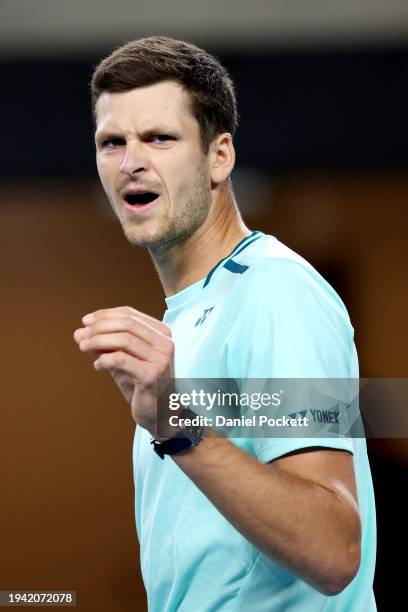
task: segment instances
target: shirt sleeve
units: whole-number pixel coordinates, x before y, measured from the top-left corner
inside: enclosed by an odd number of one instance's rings
[[[344,305],[334,290],[314,269],[288,259],[274,258],[250,269],[243,275],[240,289],[235,301],[239,304],[239,312],[225,343],[226,366],[229,377],[241,380],[260,379],[331,379],[358,378],[358,361],[353,339],[354,332]],[[261,462],[267,462],[297,449],[318,446],[343,449],[353,453],[353,441],[348,437],[313,437],[296,438],[287,436],[278,438],[262,437],[253,437],[252,444],[254,454]]]

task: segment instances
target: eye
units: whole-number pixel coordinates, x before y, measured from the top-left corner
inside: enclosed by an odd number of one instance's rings
[[[174,141],[175,137],[169,135],[163,134],[156,134],[149,136],[147,139],[148,142],[151,142],[160,144],[165,143],[169,141]]]
[[[115,148],[124,144],[124,140],[120,138],[108,138],[104,140],[103,140],[101,144],[102,149],[103,148],[108,148],[110,149]]]

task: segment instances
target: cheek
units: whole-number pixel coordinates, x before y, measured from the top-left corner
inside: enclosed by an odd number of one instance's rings
[[[184,190],[182,189],[190,188],[202,183],[203,179],[206,174],[206,168],[201,157],[189,155],[191,156],[184,160],[184,163],[175,168],[173,176],[176,177],[175,183],[179,189]]]
[[[97,155],[96,160],[96,164],[98,173],[102,183],[105,175],[104,165],[101,161]]]
[[[183,202],[198,186],[202,187],[203,183],[207,184],[207,167],[201,153],[189,150],[181,155],[169,155],[165,160],[161,158],[160,163],[153,164],[153,169],[161,181],[163,185],[171,207],[175,202],[177,208],[181,207]]]
[[[97,158],[96,162],[97,168],[98,173],[102,184],[105,189],[111,184],[114,176],[114,170],[111,163],[106,160],[101,159]]]

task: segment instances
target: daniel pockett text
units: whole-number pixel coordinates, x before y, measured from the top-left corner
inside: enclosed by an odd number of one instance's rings
[[[207,392],[202,389],[198,390],[194,389],[190,392],[169,394],[169,409],[175,411],[183,407],[196,408],[212,411],[214,407],[220,408],[233,407],[246,408],[253,411],[268,407],[279,407],[282,401],[281,392],[267,393],[248,393],[226,392],[219,390],[212,392]],[[220,414],[212,416],[199,414],[192,418],[180,418],[175,415],[169,417],[169,424],[174,427],[178,426],[225,427],[307,427],[309,419],[304,415],[272,417],[264,414],[248,414],[237,417],[230,417]]]
[[[169,422],[171,426],[188,427],[192,426],[211,427],[262,427],[266,425],[270,427],[307,427],[309,423],[308,417],[300,416],[294,418],[285,416],[276,418],[259,415],[255,415],[229,418],[222,415],[208,416],[197,415],[192,418],[180,418],[175,415],[169,417]]]

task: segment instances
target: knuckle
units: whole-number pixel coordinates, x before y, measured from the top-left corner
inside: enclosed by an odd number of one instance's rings
[[[164,340],[164,347],[166,352],[166,356],[172,357],[174,355],[175,349],[175,344],[173,339],[169,337],[166,336]]]
[[[165,336],[162,340],[162,349],[161,349],[164,353],[166,360],[166,362],[168,358],[172,358],[174,355],[175,348],[175,344],[173,339],[168,337],[169,336]]]
[[[128,306],[124,306],[121,308],[124,314],[129,316],[129,317],[134,314],[134,309],[132,307]]]
[[[171,330],[169,326],[165,324],[163,324],[163,332],[166,336],[171,337]]]
[[[172,355],[173,357],[175,350],[175,343],[173,339],[171,338],[169,338],[169,349],[170,355]]]

